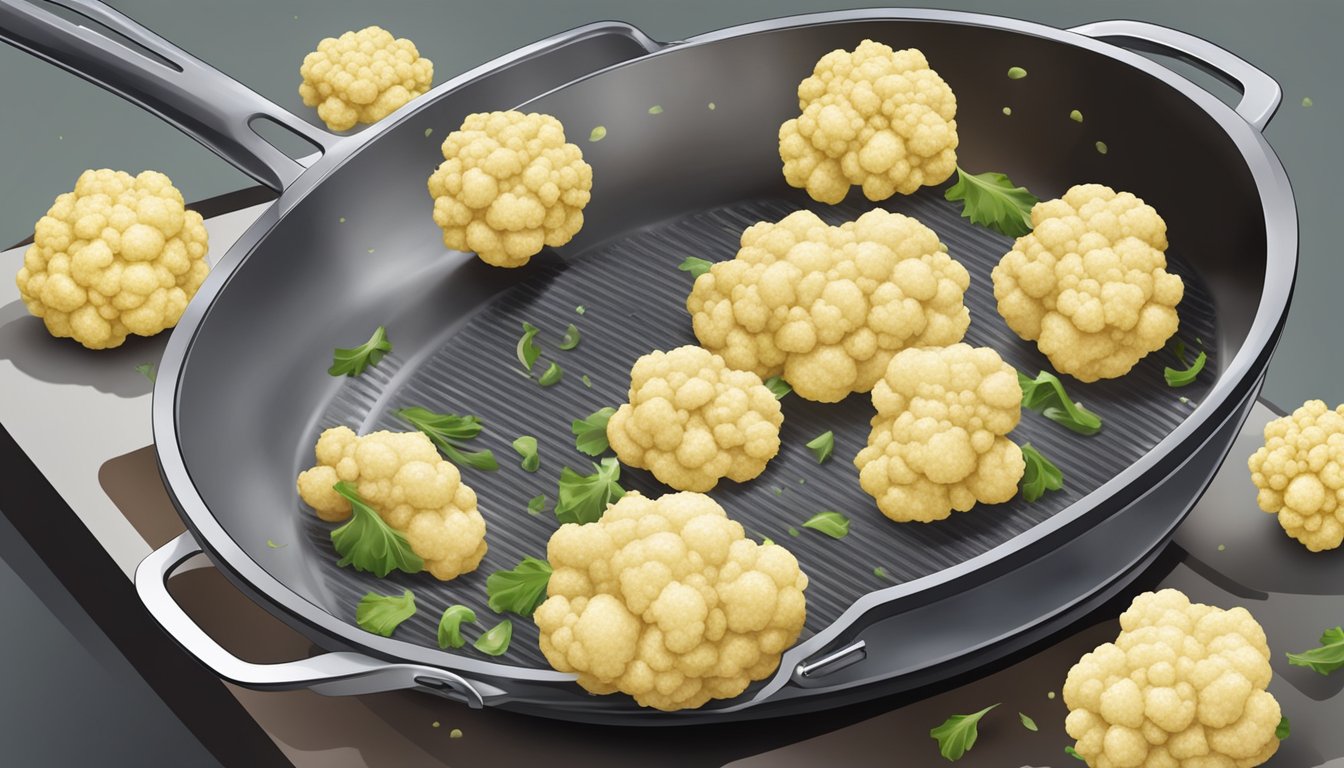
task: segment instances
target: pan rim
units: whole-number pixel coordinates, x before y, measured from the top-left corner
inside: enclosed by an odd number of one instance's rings
[[[775,675],[751,697],[700,712],[733,712],[763,702],[788,683],[798,662],[818,651],[870,609],[934,588],[945,588],[975,574],[992,574],[992,566],[1026,547],[1057,538],[1108,500],[1169,469],[1179,448],[1202,438],[1250,386],[1258,382],[1285,322],[1297,266],[1297,225],[1295,201],[1285,170],[1263,135],[1217,98],[1174,71],[1126,49],[1064,29],[994,15],[920,9],[881,8],[798,15],[748,23],[710,32],[589,74],[531,99],[526,103],[601,74],[640,61],[723,40],[796,28],[860,22],[923,21],[985,27],[1070,44],[1122,62],[1172,87],[1211,117],[1234,143],[1250,171],[1260,197],[1266,234],[1266,274],[1257,311],[1240,349],[1227,364],[1209,394],[1186,419],[1135,464],[1044,523],[970,560],[926,577],[867,593],[827,627],[787,651]],[[170,338],[162,360],[152,408],[156,450],[161,472],[177,509],[218,568],[249,595],[283,619],[319,633],[324,643],[353,647],[384,659],[414,661],[498,679],[543,682],[572,682],[573,675],[454,656],[409,642],[372,636],[313,603],[273,577],[222,528],[193,484],[176,434],[180,381],[198,332],[231,279],[282,218],[329,175],[365,147],[439,99],[483,74],[516,64],[558,39],[570,39],[564,32],[479,66],[430,91],[397,116],[341,141],[299,177],[225,254]]]

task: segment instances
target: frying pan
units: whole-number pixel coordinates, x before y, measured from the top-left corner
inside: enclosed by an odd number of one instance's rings
[[[414,687],[460,701],[588,722],[663,725],[792,714],[914,689],[978,667],[1055,632],[1126,585],[1164,544],[1219,466],[1259,389],[1286,314],[1296,267],[1296,209],[1285,173],[1261,133],[1281,98],[1277,83],[1245,61],[1201,39],[1149,24],[1114,20],[1066,30],[984,15],[905,9],[860,10],[767,20],[662,45],[625,24],[594,24],[542,41],[443,83],[384,121],[349,137],[334,136],[286,112],[100,3],[60,0],[56,4],[118,35],[117,40],[25,0],[0,0],[0,37],[151,109],[280,195],[219,262],[169,339],[155,389],[153,423],[161,473],[189,531],[142,561],[135,583],[150,612],[185,648],[225,679],[250,687],[346,694]],[[868,39],[921,48],[957,94],[962,167],[1005,172],[1045,199],[1092,180],[1135,192],[1158,209],[1169,224],[1171,268],[1186,280],[1180,337],[1209,351],[1208,372],[1180,392],[1162,384],[1162,355],[1151,355],[1123,379],[1069,388],[1106,422],[1101,434],[1086,439],[1027,413],[1013,438],[1034,443],[1064,469],[1067,487],[1038,501],[983,507],[932,525],[892,525],[861,492],[849,460],[864,442],[872,406],[864,395],[831,406],[785,398],[784,449],[758,480],[717,488],[713,495],[750,533],[788,545],[810,576],[807,627],[774,674],[735,698],[676,714],[642,710],[624,696],[591,696],[543,662],[530,621],[516,619],[513,645],[501,658],[436,648],[434,622],[446,604],[466,603],[489,625],[499,620],[484,604],[484,576],[544,551],[554,520],[525,513],[528,497],[553,492],[560,466],[588,467],[569,436],[569,420],[623,400],[630,365],[640,353],[693,342],[683,304],[690,282],[675,266],[686,256],[731,259],[742,227],[808,207],[835,224],[873,207],[862,199],[821,207],[783,183],[774,141],[779,123],[796,113],[795,87],[820,55]],[[327,532],[295,499],[294,481],[324,428],[404,429],[392,411],[411,404],[480,415],[487,427],[479,442],[502,458],[499,472],[464,471],[488,520],[490,551],[479,571],[444,584],[422,575],[377,579],[336,567]],[[559,116],[594,168],[595,184],[583,231],[564,249],[545,251],[521,270],[498,270],[443,247],[423,184],[441,158],[437,144],[470,112],[518,107]],[[291,663],[258,665],[236,658],[201,631],[169,596],[166,583],[176,568],[201,552],[248,596],[331,652]],[[933,189],[880,204],[929,224],[972,274],[970,342],[993,346],[1022,371],[1049,367],[1033,346],[1011,335],[995,312],[987,273],[1011,242],[968,223]],[[397,592],[413,588],[421,611],[388,639],[362,631],[353,622],[354,604],[365,591]],[[517,373],[512,350],[524,319],[544,327],[543,348],[568,371],[560,385],[544,390]],[[363,339],[378,324],[387,326],[395,351],[358,379],[327,376],[331,348]],[[1232,107],[1172,71],[1107,41],[1184,58],[1242,91]],[[254,132],[259,120],[279,125],[321,154],[293,160]],[[796,527],[827,507],[848,514],[853,532],[839,542]],[[543,470],[531,476],[510,465],[508,443],[522,433],[542,441]],[[836,460],[819,466],[801,444],[827,428],[836,433]],[[625,469],[622,485],[656,495],[664,490],[645,473]],[[560,331],[574,321],[585,339],[575,352],[555,351]],[[608,129],[600,143],[582,140],[598,124]],[[1023,81],[1003,77],[1009,65],[1029,70]]]

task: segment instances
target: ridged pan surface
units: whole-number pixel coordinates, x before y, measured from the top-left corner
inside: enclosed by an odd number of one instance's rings
[[[393,413],[409,405],[480,416],[486,427],[470,449],[491,448],[500,462],[498,472],[463,469],[463,480],[476,490],[488,527],[489,552],[477,571],[447,583],[398,573],[381,580],[336,565],[327,525],[298,503],[313,561],[331,563],[320,571],[332,614],[352,620],[356,603],[365,592],[398,593],[403,586],[414,590],[420,611],[397,630],[398,639],[435,648],[437,620],[445,606],[461,603],[474,609],[485,628],[499,619],[486,605],[486,576],[513,567],[525,556],[545,557],[547,540],[558,525],[552,512],[561,467],[589,473],[592,459],[576,451],[569,423],[604,406],[616,407],[626,400],[631,364],[644,353],[696,343],[684,302],[693,281],[676,267],[688,255],[719,261],[734,258],[742,230],[759,221],[774,221],[805,206],[831,224],[852,220],[874,206],[856,193],[840,206],[818,205],[801,196],[748,200],[689,214],[628,233],[565,259],[546,253],[519,275],[520,281],[463,322],[446,329],[433,346],[406,359],[395,351],[363,376],[349,380],[321,416],[306,445],[311,446],[322,429],[345,424],[361,432],[411,429]],[[1193,386],[1171,390],[1163,379],[1163,367],[1177,363],[1166,351],[1151,354],[1122,379],[1085,385],[1063,376],[1072,396],[1102,417],[1104,428],[1097,436],[1081,437],[1028,410],[1010,437],[1019,443],[1031,442],[1063,470],[1066,487],[1031,504],[1018,497],[1005,504],[978,507],[932,524],[890,522],[861,489],[852,459],[866,441],[873,410],[868,394],[856,394],[837,404],[812,403],[791,394],[783,399],[782,449],[760,477],[743,485],[724,480],[711,494],[756,540],[766,536],[793,551],[809,578],[805,637],[827,626],[864,593],[938,572],[1003,544],[1082,498],[1144,455],[1187,416],[1217,376],[1215,359]],[[966,342],[995,349],[1016,368],[1031,375],[1050,366],[1033,344],[1019,339],[998,315],[989,273],[1013,241],[960,218],[960,205],[944,201],[940,188],[885,202],[880,207],[915,217],[933,230],[972,277],[965,297],[972,319]],[[1167,268],[1185,279],[1179,338],[1216,350],[1214,305],[1207,289],[1174,247]],[[524,375],[514,352],[525,321],[541,327],[542,356],[534,375],[554,359],[566,372],[560,384],[546,389]],[[546,669],[532,622],[515,618],[513,641],[501,662]],[[850,534],[838,541],[801,526],[805,519],[822,510],[839,510],[851,520]],[[524,473],[509,443],[524,433],[539,438],[541,469]],[[622,467],[621,485],[651,497],[670,492],[647,472]],[[821,466],[803,444],[826,430],[835,431],[835,456]],[[559,351],[558,342],[570,322],[580,329],[583,341],[574,351]],[[529,515],[528,500],[542,493],[548,498],[545,513]]]

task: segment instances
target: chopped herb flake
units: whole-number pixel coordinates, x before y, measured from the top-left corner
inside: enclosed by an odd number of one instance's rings
[[[527,508],[530,515],[538,515],[545,511],[547,499],[544,493],[533,497],[528,501]]]
[[[461,623],[473,623],[477,620],[474,611],[464,605],[452,605],[447,608],[442,615],[438,625],[437,634],[437,641],[440,649],[461,648],[466,644],[461,632]]]
[[[1069,755],[1080,761],[1085,761],[1085,759],[1078,753],[1074,747],[1070,746],[1065,746],[1063,749],[1064,752]]]
[[[590,133],[589,140],[591,142],[598,142],[605,138],[607,134],[607,129],[603,125],[595,126]]]
[[[876,578],[883,579],[890,579],[889,575],[885,568],[881,566],[878,566],[873,569],[873,574]]]
[[[688,257],[679,264],[678,269],[690,274],[694,280],[711,270],[713,262],[697,257]]]
[[[1105,142],[1101,141],[1097,141],[1095,144],[1096,151],[1100,154],[1105,155],[1108,153],[1108,148]]]
[[[494,572],[487,577],[486,588],[489,608],[499,613],[510,612],[523,616],[531,616],[535,610],[546,598],[546,589],[553,570],[546,560],[525,556],[515,569]]]
[[[653,105],[648,110],[649,115],[658,115],[663,113],[663,108],[659,105]]]
[[[579,346],[581,339],[580,333],[576,325],[570,323],[558,348],[565,351],[573,350]]]
[[[1083,435],[1093,435],[1100,431],[1102,423],[1100,418],[1071,399],[1065,390],[1061,381],[1053,374],[1046,371],[1040,371],[1034,380],[1019,371],[1018,380],[1023,393],[1022,405],[1026,408],[1039,412],[1047,418],[1073,431]]]
[[[356,609],[356,624],[366,631],[386,637],[390,637],[398,626],[417,612],[412,591],[407,588],[401,596],[385,596],[370,592],[365,594],[360,600]]]
[[[383,326],[379,326],[365,343],[353,348],[335,348],[333,356],[333,363],[327,372],[333,376],[356,376],[362,374],[366,368],[377,364],[385,354],[393,349]]]
[[[464,416],[452,413],[437,413],[417,406],[400,409],[394,412],[397,416],[428,436],[449,461],[459,466],[467,466],[484,471],[496,471],[499,465],[490,449],[474,452],[468,451],[459,443],[475,438],[483,428],[480,419],[472,415]]]
[[[571,432],[576,436],[576,447],[580,452],[590,456],[596,457],[608,450],[609,446],[606,433],[609,420],[616,412],[614,408],[604,407],[582,419],[574,420],[571,424]]]
[[[803,523],[803,527],[809,528],[820,532],[835,539],[844,538],[849,532],[850,520],[840,513],[833,511],[823,511],[813,516]]]
[[[1310,97],[1304,97],[1302,100],[1301,105],[1306,108],[1312,107],[1314,103]]]
[[[136,365],[134,369],[146,378],[152,383],[156,382],[156,366],[152,363],[141,363],[143,364]]]
[[[427,137],[431,136],[433,129],[431,126],[430,128],[426,128],[424,131],[424,136]]]
[[[814,455],[818,464],[823,464],[831,457],[834,449],[834,438],[833,431],[828,430],[807,443],[806,446]]]
[[[1027,77],[1027,71],[1023,68],[1019,66],[1012,66],[1007,71],[1007,76],[1009,79],[1018,80]]]
[[[563,377],[563,371],[557,362],[552,362],[549,366],[539,378],[538,383],[543,387],[550,387],[560,382]]]
[[[946,759],[954,761],[959,759],[974,746],[978,736],[977,725],[983,716],[999,705],[995,704],[972,714],[951,716],[942,724],[930,730],[930,736],[938,742],[940,754]]]
[[[716,109],[716,104],[713,102],[709,102],[708,105],[708,109],[712,111]]]
[[[511,620],[506,619],[480,636],[474,643],[475,649],[492,656],[499,656],[507,651],[512,637],[512,624]],[[461,738],[459,730],[457,738]]]
[[[1006,116],[1011,116],[1013,111],[1011,107],[1006,106],[1002,108],[1002,113]]]
[[[459,728],[455,728],[450,731],[449,735],[450,739],[459,739],[463,738],[463,730]]]
[[[1164,367],[1164,378],[1168,386],[1174,388],[1186,386],[1194,382],[1207,363],[1207,353],[1201,350],[1191,364],[1186,369],[1175,369],[1171,367]],[[1178,356],[1184,365],[1183,348]]]
[[[1069,116],[1071,120],[1078,123],[1082,123],[1084,120],[1083,114],[1079,110],[1075,109],[1070,112]]]
[[[1289,718],[1285,716],[1281,716],[1281,720],[1275,730],[1275,737],[1281,741],[1287,739],[1291,733],[1291,727]]]
[[[540,348],[534,340],[540,329],[527,322],[522,322],[524,332],[517,343],[516,350],[517,358],[526,372],[530,373],[532,368],[540,354]]]
[[[764,385],[774,394],[777,400],[781,399],[793,391],[791,386],[779,376],[772,376],[764,381]]]
[[[1029,502],[1037,501],[1047,491],[1057,491],[1063,488],[1063,472],[1029,443],[1024,443],[1021,448],[1026,465],[1021,484],[1021,491],[1024,499]]]
[[[586,308],[583,304],[575,307],[575,312],[580,315],[584,315],[586,312]]]
[[[535,472],[539,469],[538,441],[534,436],[524,435],[513,441],[512,446],[521,458],[521,466],[524,471]]]
[[[581,381],[585,387],[591,389],[592,387],[592,383],[589,375],[585,374],[581,376]]]
[[[1024,713],[1020,712],[1019,713],[1020,720],[1024,728],[1033,732],[1038,732],[1038,727],[1033,719]]]
[[[800,535],[800,531],[796,527],[790,526],[787,529],[787,534],[793,537],[796,537]]]
[[[266,546],[270,549],[277,549],[284,548],[287,544],[279,544],[271,539],[266,539]]]

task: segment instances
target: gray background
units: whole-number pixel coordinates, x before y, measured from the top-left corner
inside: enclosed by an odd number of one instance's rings
[[[931,0],[919,3],[893,3],[996,13],[1064,27],[1100,19],[1125,17],[1151,21],[1197,34],[1236,52],[1277,78],[1285,92],[1284,104],[1266,132],[1288,170],[1296,194],[1301,226],[1301,270],[1288,328],[1267,379],[1266,397],[1289,408],[1311,397],[1337,404],[1344,396],[1344,359],[1321,334],[1333,315],[1344,270],[1333,225],[1340,173],[1341,69],[1340,30],[1344,30],[1344,4],[1335,0],[1302,1],[1146,0],[1080,2],[1076,0]],[[472,3],[417,0],[321,0],[201,2],[197,0],[116,0],[111,4],[283,106],[316,122],[297,94],[299,63],[322,37],[375,23],[412,40],[435,64],[436,82],[536,39],[592,20],[619,19],[636,24],[656,39],[671,40],[745,21],[802,12],[874,5],[823,0],[639,0],[481,0]],[[16,50],[0,45],[0,135],[7,145],[0,163],[0,247],[25,238],[56,195],[70,189],[77,174],[88,167],[113,167],[135,172],[149,167],[167,173],[191,201],[252,185],[251,180],[170,127],[112,95]],[[1218,194],[1217,179],[1189,179],[1190,195]],[[1300,106],[1304,95],[1315,101],[1311,109]]]
[[[1341,109],[1339,30],[1344,29],[1344,4],[1336,2],[1095,2],[1041,1],[991,2],[963,0],[920,5],[991,12],[1065,26],[1106,18],[1125,17],[1148,20],[1198,34],[1239,53],[1277,78],[1285,90],[1284,104],[1266,132],[1293,179],[1301,225],[1301,271],[1289,326],[1268,377],[1266,397],[1288,407],[1315,396],[1335,404],[1344,398],[1344,360],[1334,341],[1336,293],[1343,270],[1334,237]],[[298,64],[321,37],[375,22],[412,39],[435,64],[437,81],[543,36],[596,19],[617,18],[634,23],[657,39],[668,40],[751,19],[871,4],[811,1],[559,2],[484,0],[478,4],[415,2],[410,0],[273,2],[246,0],[213,3],[131,0],[112,4],[294,112],[315,119],[296,94]],[[0,45],[0,137],[7,143],[0,157],[0,247],[27,237],[35,220],[84,168],[110,166],[133,172],[152,167],[168,173],[191,201],[252,185],[250,180],[179,133],[113,96],[22,53]],[[11,550],[0,568],[0,594],[24,619],[0,637],[0,654],[25,662],[12,665],[1,704],[6,733],[35,748],[25,765],[75,763],[77,754],[98,755],[100,764],[114,764],[132,754],[154,761],[143,746],[152,743],[171,749],[189,765],[208,760],[180,734],[171,734],[166,718],[116,659],[98,650],[96,629],[78,625],[75,608],[32,598],[35,567]],[[1189,179],[1189,194],[1217,194],[1217,179]],[[68,697],[49,694],[76,690],[83,710],[73,711]],[[115,745],[139,742],[141,751],[123,752]],[[1304,95],[1315,100],[1311,109],[1300,106]],[[87,665],[76,644],[89,653]]]

